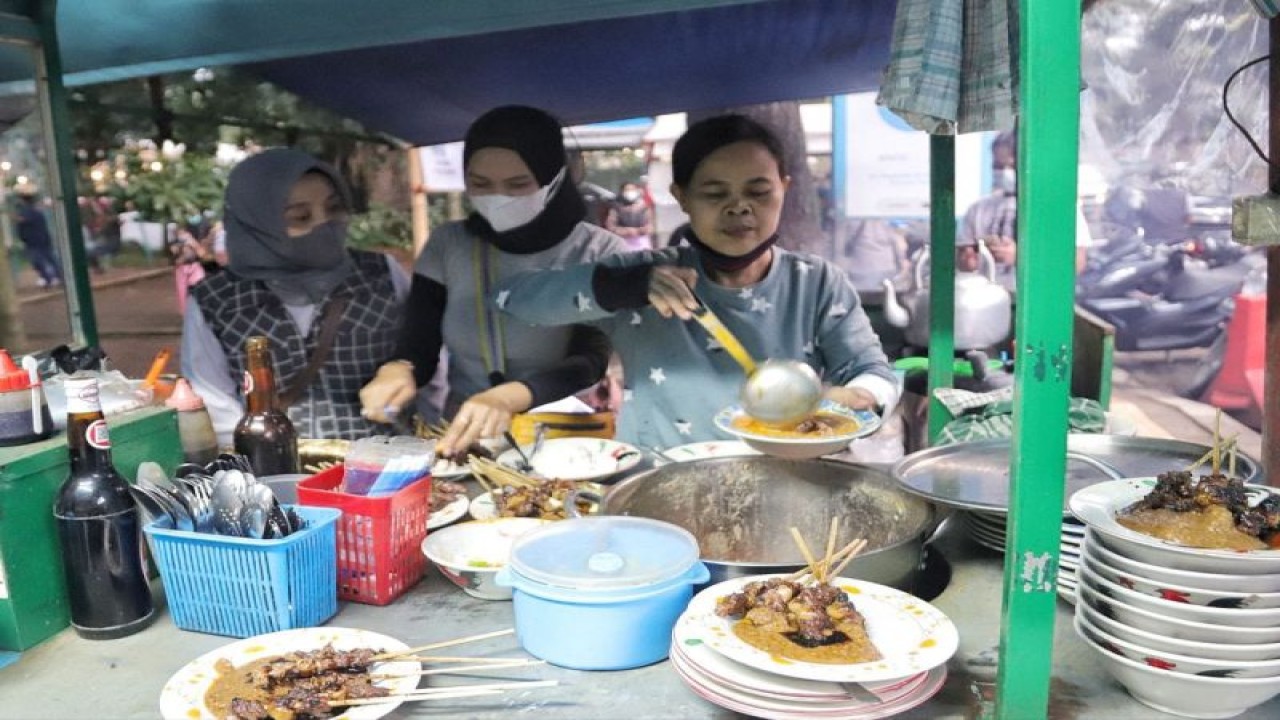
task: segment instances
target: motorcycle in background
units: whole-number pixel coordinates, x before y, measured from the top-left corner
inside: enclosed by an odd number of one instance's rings
[[[1202,240],[1167,243],[1120,243],[1114,253],[1103,252],[1079,278],[1077,286],[1077,302],[1088,311],[1116,327],[1116,350],[1170,350],[1210,346],[1221,335],[1234,310],[1234,297],[1240,290],[1247,275],[1265,260],[1230,241]]]

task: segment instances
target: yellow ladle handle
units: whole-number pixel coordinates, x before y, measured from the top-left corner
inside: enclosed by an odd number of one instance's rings
[[[756,368],[756,363],[738,339],[728,330],[717,316],[707,308],[705,304],[700,302],[701,307],[694,311],[694,316],[697,321],[725,350],[731,357],[741,365],[748,377],[754,373]]]

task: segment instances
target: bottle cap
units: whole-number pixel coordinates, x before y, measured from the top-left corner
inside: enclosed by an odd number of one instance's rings
[[[31,384],[28,373],[17,366],[10,355],[6,350],[0,348],[0,392],[26,390],[30,388]]]
[[[201,397],[191,388],[188,380],[184,378],[178,378],[175,383],[171,395],[165,400],[165,406],[180,411],[190,411],[202,409],[205,405]]]

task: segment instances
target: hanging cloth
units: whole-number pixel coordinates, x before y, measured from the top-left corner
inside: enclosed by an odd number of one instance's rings
[[[1018,110],[1018,0],[898,0],[889,61],[877,101],[913,127],[936,135],[1012,129]]]

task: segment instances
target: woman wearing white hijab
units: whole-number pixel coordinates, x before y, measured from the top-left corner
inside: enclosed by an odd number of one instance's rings
[[[224,214],[228,268],[193,287],[184,320],[181,369],[207,404],[221,443],[228,444],[235,425],[244,412],[240,386],[245,366],[244,342],[253,335],[266,335],[272,342],[278,393],[297,397],[287,410],[301,437],[357,439],[377,432],[376,426],[361,415],[358,392],[382,363],[392,356],[408,290],[408,275],[389,256],[344,247],[351,201],[344,182],[332,167],[301,151],[276,147],[242,161],[229,176]],[[316,357],[323,358],[312,380],[302,388],[299,379]],[[321,341],[326,323],[337,327],[331,343]]]

